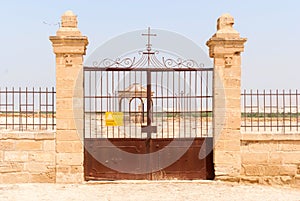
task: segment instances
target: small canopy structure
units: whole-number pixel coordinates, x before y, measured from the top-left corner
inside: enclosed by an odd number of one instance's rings
[[[138,109],[138,113],[131,114],[131,111],[129,111],[130,115],[132,115],[137,116],[137,115],[142,117],[140,121],[144,122],[144,106],[145,102],[147,99],[147,89],[140,84],[136,83],[134,83],[128,87],[123,91],[118,91],[119,105],[119,111],[122,111],[122,103],[123,99],[128,99],[129,101],[129,108],[131,108],[131,104],[134,99],[139,99],[141,102],[141,104]],[[151,95],[151,103],[153,103],[152,101],[152,97],[154,93],[152,90]]]

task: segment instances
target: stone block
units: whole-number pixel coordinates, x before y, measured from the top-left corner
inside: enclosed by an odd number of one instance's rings
[[[46,140],[44,141],[43,142],[43,151],[55,151],[56,149],[56,145],[55,140]]]
[[[42,145],[43,145],[42,141],[26,140],[22,140],[24,141],[18,141],[15,146],[16,150],[25,151],[38,150],[42,150]]]
[[[4,151],[7,150],[14,150],[15,146],[15,142],[11,140],[1,140],[0,143],[0,150]]]
[[[224,149],[222,150],[227,151],[240,151],[240,140],[224,140],[222,141],[223,143]]]
[[[296,176],[294,180],[293,186],[299,188],[300,188],[300,176]]]
[[[58,98],[56,102],[57,102],[57,107],[56,107],[59,112],[58,115],[59,115],[58,118],[61,118],[61,114],[62,115],[65,113],[62,111],[65,111],[67,115],[68,114],[70,110],[73,115],[73,98]],[[63,115],[62,118],[64,118]],[[65,118],[67,118],[66,116]]]
[[[65,166],[57,165],[56,168],[56,172],[59,173],[70,173],[71,171],[71,166]]]
[[[73,118],[69,118],[71,119],[57,119],[57,124],[56,122],[57,129],[64,130],[76,130],[77,128],[75,121]]]
[[[263,176],[264,174],[264,166],[252,165],[243,165],[243,166],[245,173],[246,176]]]
[[[279,152],[271,152],[269,156],[269,164],[282,164],[283,162],[283,154]]]
[[[282,153],[283,161],[284,164],[300,164],[300,152],[296,152],[297,151],[293,152],[284,152]]]
[[[25,183],[26,183],[30,182],[29,177],[30,176],[29,173],[23,173],[19,172],[21,173],[7,173],[2,175],[2,182],[8,184]]]
[[[280,166],[268,165],[264,167],[264,175],[267,176],[279,176],[281,168]]]
[[[56,173],[56,183],[74,184],[78,183],[82,183],[84,180],[84,174],[82,173],[71,174],[71,173],[66,174],[64,173]]]
[[[81,140],[79,136],[79,134],[77,130],[57,130],[57,141],[83,141],[83,139]]]
[[[0,165],[0,173],[5,173],[20,172],[23,170],[23,163],[17,162],[1,162]]]
[[[250,184],[255,184],[259,183],[259,178],[254,176],[255,177],[251,176],[242,176],[240,181],[243,183]]]
[[[33,174],[30,174],[30,179],[29,177],[30,182],[35,183],[55,183],[55,171],[50,171],[46,172]]]
[[[56,145],[56,151],[59,153],[82,153],[83,151],[83,143],[80,141],[58,141]]]
[[[241,156],[239,151],[222,151],[214,150],[214,163],[217,164],[233,164],[238,165],[238,162],[240,165],[240,160]]]
[[[57,153],[57,165],[67,165],[82,166],[83,164],[84,157],[83,156],[83,152],[81,153]]]
[[[55,138],[55,134],[54,132],[51,132],[47,133],[36,133],[35,136],[35,140],[54,140]]]
[[[71,173],[72,174],[83,173],[84,171],[83,166],[71,166],[70,174]]]
[[[279,145],[279,150],[282,151],[292,152],[296,151],[300,152],[300,141],[284,141],[286,142],[281,142]]]
[[[28,152],[20,151],[5,151],[4,154],[4,161],[20,162],[23,162],[28,161]]]
[[[267,152],[273,150],[275,151],[277,146],[276,144],[269,142],[271,143],[267,143],[256,141],[258,142],[254,142],[249,144],[249,148],[250,152]]]
[[[240,176],[240,170],[241,165],[233,164],[215,164],[215,175],[219,177],[221,176],[225,176],[238,177]]]
[[[285,175],[290,176],[295,176],[297,172],[297,165],[282,165],[280,168],[280,175],[287,176]]]
[[[243,153],[242,156],[242,164],[255,165],[263,165],[268,163],[268,153]]]
[[[55,162],[55,152],[51,153],[47,152],[32,152],[34,153],[29,153],[29,161],[44,162],[50,162],[54,164]]]
[[[0,162],[4,160],[4,151],[0,151]]]
[[[25,172],[26,171],[33,173],[36,173],[47,172],[49,168],[47,167],[51,166],[51,164],[43,162],[29,162],[24,165]]]

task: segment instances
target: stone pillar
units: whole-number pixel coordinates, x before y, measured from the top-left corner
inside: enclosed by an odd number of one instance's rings
[[[56,58],[56,122],[57,126],[56,145],[56,183],[78,183],[83,182],[84,178],[83,167],[83,162],[84,158],[83,153],[83,143],[81,142],[83,130],[83,56],[86,52],[86,47],[88,44],[88,40],[86,36],[83,36],[77,27],[77,16],[71,11],[67,11],[62,17],[61,26],[55,36],[50,36]]]
[[[244,43],[248,40],[245,38],[241,38],[239,33],[233,28],[234,18],[228,14],[224,14],[217,20],[217,32],[211,37],[207,43],[209,50],[210,57],[214,59],[214,89],[213,93],[214,97],[213,105],[214,115],[213,125],[214,137],[214,159],[215,175],[217,180],[233,180],[238,179],[240,175],[241,165],[240,140],[241,110],[240,93],[241,95],[241,54],[244,50]]]

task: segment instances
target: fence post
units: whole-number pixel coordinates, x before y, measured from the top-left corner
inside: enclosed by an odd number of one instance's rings
[[[61,25],[55,36],[50,36],[56,58],[56,122],[57,126],[56,137],[56,183],[78,183],[83,182],[84,178],[83,169],[83,162],[84,158],[83,153],[82,135],[83,131],[83,56],[86,52],[86,47],[88,44],[88,38],[82,35],[77,26],[77,16],[71,11],[66,11],[62,17]]]
[[[241,167],[240,140],[241,110],[241,105],[240,101],[241,95],[241,54],[244,50],[244,43],[248,40],[245,38],[241,38],[239,33],[233,28],[234,18],[229,14],[224,14],[217,20],[217,32],[208,40],[207,45],[209,48],[210,57],[214,59],[214,85],[213,94],[214,98],[213,105],[214,116],[213,121],[214,143],[214,166],[216,179],[225,180],[235,180],[239,178]]]

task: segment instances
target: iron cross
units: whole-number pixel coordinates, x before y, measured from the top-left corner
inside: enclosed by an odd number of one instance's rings
[[[148,38],[148,42],[146,46],[147,46],[147,51],[150,52],[151,50],[151,45],[152,47],[151,40],[151,36],[158,36],[156,34],[152,34],[151,31],[150,27],[148,27],[148,33],[144,34],[141,35],[143,36],[147,36]]]

